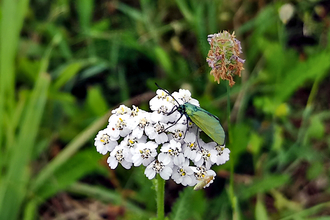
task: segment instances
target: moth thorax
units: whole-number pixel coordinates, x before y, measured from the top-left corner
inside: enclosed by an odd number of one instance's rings
[[[183,113],[185,113],[185,106],[183,105],[181,105],[177,108],[178,112]]]

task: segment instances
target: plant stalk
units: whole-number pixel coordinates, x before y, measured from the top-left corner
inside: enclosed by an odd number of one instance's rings
[[[165,184],[165,180],[161,178],[162,177],[158,174],[155,182],[155,186],[157,199],[157,219],[160,220],[164,220],[165,215],[164,212],[164,208]]]

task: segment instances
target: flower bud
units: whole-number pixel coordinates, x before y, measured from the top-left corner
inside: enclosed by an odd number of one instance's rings
[[[208,41],[211,47],[208,53],[208,56],[206,60],[208,64],[212,69],[210,74],[212,74],[217,82],[220,83],[220,78],[224,80],[228,80],[231,87],[235,84],[233,77],[235,75],[241,76],[241,71],[244,69],[242,64],[246,61],[242,59],[238,56],[242,53],[240,41],[236,39],[234,33],[232,34],[226,31],[224,31],[217,34],[208,35]]]

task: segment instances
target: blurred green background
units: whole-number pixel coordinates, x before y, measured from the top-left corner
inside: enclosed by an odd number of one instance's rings
[[[308,0],[303,1],[229,0],[79,0],[75,1],[65,0],[0,0],[0,11],[0,220],[29,219],[147,219],[156,215],[155,193],[140,167],[126,170],[120,166],[115,170],[110,170],[106,162],[107,157],[95,152],[94,138],[98,131],[105,128],[110,111],[122,102],[130,107],[133,103],[148,111],[148,100],[155,95],[154,81],[170,91],[175,91],[181,87],[188,88],[200,102],[201,106],[219,117],[230,136],[227,146],[231,151],[229,163],[214,168],[217,172],[216,180],[209,188],[196,192],[170,181],[166,182],[166,212],[170,219],[286,219],[306,219],[321,220],[330,218],[330,190],[329,186],[330,162],[330,86],[330,1]],[[237,38],[242,42],[243,56],[246,60],[241,78],[235,78],[236,84],[230,90],[230,120],[229,124],[226,82],[222,81],[219,85],[213,81],[206,59],[209,48],[206,36],[223,30],[235,31]],[[230,175],[231,165],[234,175]]]

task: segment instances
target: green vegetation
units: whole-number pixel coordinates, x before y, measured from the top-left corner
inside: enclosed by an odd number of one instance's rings
[[[284,24],[279,17],[278,11],[286,1],[275,1],[267,4],[263,1],[191,0],[174,0],[106,1],[86,0],[72,1],[64,0],[52,1],[42,0],[26,1],[1,0],[0,5],[0,219],[107,219],[148,219],[156,216],[156,195],[151,181],[146,178],[141,168],[110,170],[104,157],[97,153],[93,144],[96,133],[105,127],[112,109],[123,103],[127,105],[136,105],[145,110],[148,102],[155,94],[156,89],[155,82],[172,92],[181,87],[188,88],[206,110],[219,117],[220,121],[228,135],[227,147],[231,150],[230,161],[224,165],[215,168],[218,174],[215,181],[209,188],[199,191],[193,191],[192,187],[183,188],[172,181],[166,181],[165,212],[169,219],[261,219],[306,219],[321,220],[330,218],[330,137],[330,30],[330,6],[328,1],[309,0],[305,1],[294,1],[294,15]],[[206,36],[223,30],[234,31],[242,44],[245,63],[241,78],[235,77],[236,84],[227,92],[227,81],[213,82],[206,59],[209,48]]]

